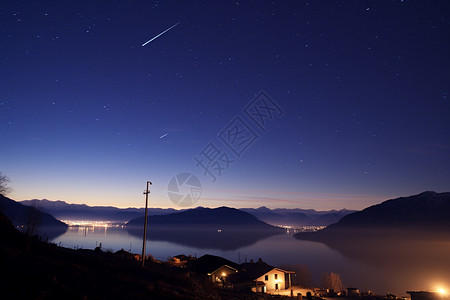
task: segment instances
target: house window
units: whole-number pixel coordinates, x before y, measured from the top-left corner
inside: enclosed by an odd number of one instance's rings
[[[278,274],[274,274],[274,279],[277,280],[278,278]]]
[[[265,275],[265,281],[268,281],[268,275]]]

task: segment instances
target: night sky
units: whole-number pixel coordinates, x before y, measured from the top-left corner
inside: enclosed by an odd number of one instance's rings
[[[10,177],[13,190],[8,196],[16,200],[42,198],[78,203],[124,207],[143,207],[146,180],[151,180],[150,207],[178,207],[168,197],[168,184],[175,175],[182,173],[194,174],[202,184],[202,195],[194,206],[271,207],[330,209],[361,209],[389,198],[415,194],[427,190],[450,191],[450,19],[450,2],[445,1],[156,1],[3,1],[0,5],[0,171]],[[141,45],[169,29],[145,46]]]

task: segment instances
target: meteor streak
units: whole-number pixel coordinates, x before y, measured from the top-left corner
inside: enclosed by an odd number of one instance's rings
[[[178,22],[162,32],[155,36],[153,38],[142,44],[142,46],[144,46],[156,39],[162,35],[176,26],[181,22]]]

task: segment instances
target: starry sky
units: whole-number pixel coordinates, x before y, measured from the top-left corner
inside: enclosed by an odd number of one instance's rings
[[[93,205],[108,205],[120,207],[142,207],[146,201],[142,192],[151,180],[150,206],[180,208],[168,194],[172,177],[182,173],[193,174],[201,184],[201,196],[193,205],[208,206],[335,209],[361,209],[389,198],[415,194],[427,190],[450,191],[450,40],[450,3],[446,1],[113,1],[44,1],[3,1],[0,6],[0,171],[11,179],[11,198],[18,200],[41,198]],[[180,187],[180,194],[193,192],[192,185]]]

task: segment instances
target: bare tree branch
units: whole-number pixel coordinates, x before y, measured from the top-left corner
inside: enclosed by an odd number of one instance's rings
[[[334,290],[336,292],[342,291],[343,289],[343,285],[342,280],[339,274],[331,272],[332,273],[327,273],[322,275],[322,284],[325,288]]]
[[[7,185],[10,183],[10,179],[7,176],[3,175],[0,171],[0,195],[5,195],[11,191],[11,188]]]

